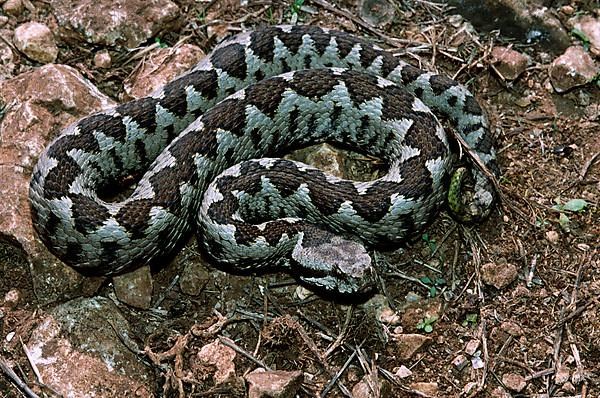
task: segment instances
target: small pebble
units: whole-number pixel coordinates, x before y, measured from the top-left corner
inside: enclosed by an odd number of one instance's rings
[[[16,16],[20,15],[23,11],[24,10],[24,6],[22,0],[6,0],[3,5],[2,7],[4,12],[9,15]]]
[[[101,68],[106,69],[110,68],[112,64],[112,59],[108,51],[104,50],[99,52],[95,54],[94,59],[94,64],[97,68]]]

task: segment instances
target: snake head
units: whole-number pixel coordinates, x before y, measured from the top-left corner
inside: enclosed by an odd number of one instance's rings
[[[370,256],[364,246],[360,243],[318,228],[311,226],[304,231],[303,235],[296,245],[292,253],[292,265],[294,273],[299,280],[315,290],[328,294],[334,294],[342,296],[360,296],[372,293],[376,286],[376,273]]]

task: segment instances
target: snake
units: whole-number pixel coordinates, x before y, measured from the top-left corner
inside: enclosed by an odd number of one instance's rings
[[[395,247],[419,236],[452,197],[453,175],[461,164],[466,164],[468,177],[462,206],[449,206],[454,216],[467,223],[488,217],[498,197],[489,176],[470,158],[461,159],[460,151],[439,122],[438,117],[446,119],[483,165],[497,177],[499,170],[488,120],[472,92],[448,77],[417,68],[370,41],[354,34],[309,25],[266,26],[224,39],[193,68],[149,95],[91,114],[65,128],[42,152],[32,172],[29,195],[33,226],[42,242],[62,261],[84,274],[112,276],[171,257],[194,231],[201,247],[215,265],[246,274],[280,269],[313,289],[352,295],[372,289],[378,274],[370,250]],[[384,175],[374,181],[355,181],[338,178],[306,164],[281,158],[292,150],[324,142],[383,159],[388,167]]]

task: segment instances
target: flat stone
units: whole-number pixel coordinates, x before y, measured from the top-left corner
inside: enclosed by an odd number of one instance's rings
[[[143,309],[147,309],[150,308],[152,298],[153,286],[153,281],[149,266],[143,266],[131,272],[113,277],[114,290],[117,297],[120,301],[131,306]]]
[[[236,370],[234,360],[236,356],[236,352],[231,348],[222,344],[219,340],[216,340],[202,347],[198,354],[198,358],[202,363],[213,366],[216,370],[213,374],[213,379],[216,385],[224,384],[235,378]]]
[[[507,286],[517,278],[518,272],[516,266],[510,263],[499,262],[497,263],[492,262],[484,264],[481,268],[482,279],[485,284],[494,286],[498,289],[501,289]]]
[[[27,255],[30,263],[35,293],[41,306],[57,300],[92,294],[103,280],[99,278],[85,278],[50,254],[34,232],[31,221],[28,194],[30,175],[38,156],[50,141],[64,127],[81,117],[94,111],[109,107],[113,102],[101,93],[76,70],[68,66],[51,64],[30,71],[8,80],[0,81],[0,102],[6,104],[4,117],[0,121],[0,130],[2,137],[0,144],[0,181],[6,182],[0,185],[0,235],[7,237],[6,241]]]
[[[16,16],[20,15],[24,10],[24,5],[22,0],[6,0],[2,6],[3,11],[7,14],[9,15]]]
[[[259,368],[246,375],[245,379],[248,383],[248,398],[293,398],[299,390],[304,380],[303,372],[299,370],[293,371],[269,371]]]
[[[54,14],[61,29],[62,35],[67,39],[109,46],[123,46],[127,48],[135,48],[161,32],[173,27],[179,16],[179,7],[171,1],[166,0],[56,0],[52,2]]]
[[[16,48],[32,60],[42,63],[51,63],[56,60],[58,53],[58,49],[52,33],[48,27],[44,24],[36,22],[29,22],[18,26],[15,30],[13,40]]]
[[[513,373],[507,373],[502,376],[502,382],[510,391],[520,392],[524,390],[527,384],[524,377],[520,375]]]
[[[190,44],[184,44],[175,48],[159,48],[152,51],[136,69],[135,74],[123,82],[126,95],[125,100],[135,99],[147,96],[164,85],[193,67],[205,56],[204,52],[198,47]]]
[[[413,357],[413,355],[417,352],[427,344],[431,342],[431,338],[430,337],[418,334],[400,334],[393,337],[396,343],[395,349],[398,356],[401,360],[407,360]]]
[[[112,57],[111,57],[109,52],[105,50],[96,53],[94,56],[93,63],[94,61],[94,66],[98,68],[107,69],[111,67],[112,65]]]
[[[188,259],[183,269],[179,282],[180,289],[185,294],[192,296],[200,294],[204,287],[208,284],[211,279],[210,273],[202,262]]]
[[[583,15],[576,17],[570,21],[573,25],[574,28],[584,33],[590,44],[590,50],[595,56],[600,56],[600,18],[597,17],[595,18],[589,15]]]
[[[492,64],[504,80],[514,80],[522,74],[526,69],[529,62],[529,57],[519,52],[507,47],[495,46],[492,51]]]
[[[438,395],[439,387],[437,382],[416,382],[409,385],[414,390],[431,397],[437,397]]]
[[[152,391],[147,387],[153,384],[153,371],[142,363],[132,351],[123,344],[117,333],[123,338],[134,334],[129,325],[112,301],[101,297],[76,299],[57,306],[46,314],[31,335],[27,344],[31,359],[38,369],[45,384],[62,396],[79,397],[116,397],[129,396],[133,390],[136,397],[152,397]]]
[[[567,91],[575,87],[587,84],[593,80],[600,71],[589,54],[582,46],[571,46],[563,54],[554,60],[549,69],[550,80],[555,90],[560,93]]]
[[[458,354],[452,361],[452,365],[458,369],[459,371],[465,368],[469,363],[469,361],[465,355],[461,354]]]
[[[384,397],[389,396],[390,391],[390,387],[388,383],[382,380],[377,380],[374,382],[370,380],[371,376],[366,374],[358,383],[356,383],[352,389],[352,396],[355,398],[361,398]],[[378,391],[373,391],[374,387]]]
[[[467,343],[464,350],[466,354],[471,355],[473,355],[477,350],[480,344],[480,340],[478,339],[473,339],[468,342]]]

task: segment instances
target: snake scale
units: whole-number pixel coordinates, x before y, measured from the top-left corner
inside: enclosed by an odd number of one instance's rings
[[[487,120],[472,93],[451,79],[413,67],[368,41],[347,33],[311,26],[273,26],[239,34],[222,42],[195,67],[151,95],[88,116],[66,128],[41,155],[31,177],[30,196],[33,224],[39,236],[51,252],[80,272],[112,276],[171,254],[194,229],[203,248],[216,263],[232,270],[250,272],[277,266],[310,286],[329,291],[352,294],[372,287],[374,270],[367,248],[396,245],[421,233],[443,204],[458,157],[431,109],[448,119],[485,165],[495,174],[499,172]],[[384,176],[368,183],[342,180],[307,165],[278,158],[291,150],[321,142],[328,142],[383,158],[390,167]],[[490,180],[471,164],[473,187],[463,219],[479,219],[488,216],[496,197]],[[107,200],[106,193],[132,179],[138,183],[124,200]]]

